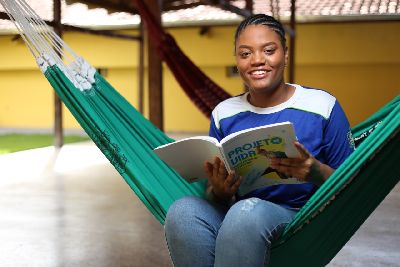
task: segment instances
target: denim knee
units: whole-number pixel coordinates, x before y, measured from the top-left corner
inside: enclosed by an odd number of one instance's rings
[[[185,197],[176,201],[170,208],[167,214],[165,225],[165,233],[168,247],[174,266],[189,266],[196,267],[213,266],[214,260],[215,240],[220,226],[225,214],[223,210],[204,199],[196,197]]]
[[[165,223],[165,230],[168,232],[171,227],[171,231],[180,225],[186,225],[198,215],[197,211],[200,206],[204,204],[204,200],[200,198],[191,196],[187,196],[177,200],[171,205],[167,213]]]
[[[274,232],[279,229],[283,228],[292,220],[292,211],[287,210],[273,203],[256,198],[249,198],[238,202],[230,208],[224,220],[222,227],[224,233],[229,236],[235,234],[236,236],[241,233],[244,235],[262,235],[269,240],[273,239]]]
[[[243,200],[236,203],[232,206],[225,217],[224,221],[222,226],[223,232],[226,236],[237,238],[237,234],[240,233],[249,234],[257,232],[260,232],[256,229],[260,227],[264,224],[259,224],[260,219],[259,214],[255,212],[254,207],[260,199],[253,198]]]

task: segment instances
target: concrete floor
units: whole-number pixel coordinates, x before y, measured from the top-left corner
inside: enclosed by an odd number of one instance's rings
[[[4,155],[0,157],[0,267],[32,266],[144,266],[171,266],[166,246],[164,242],[163,228],[143,206],[123,180],[96,147],[90,142],[64,146],[60,151],[49,147]],[[328,266],[400,266],[400,183],[395,188],[366,222]]]

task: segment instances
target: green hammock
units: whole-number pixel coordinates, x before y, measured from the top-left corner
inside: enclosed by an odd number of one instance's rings
[[[189,184],[161,161],[152,150],[159,145],[173,141],[145,118],[114,89],[111,85],[86,62],[75,55],[65,43],[54,34],[22,0],[17,1],[23,5],[16,8],[7,8],[4,0],[0,1],[16,24],[49,82],[67,107],[94,142],[118,171],[138,197],[162,224],[169,207],[175,200],[186,195],[202,196],[205,189],[205,183]],[[319,189],[297,215],[291,224],[286,228],[282,238],[272,247],[271,266],[322,266],[328,263],[396,184],[399,180],[400,172],[398,161],[400,157],[399,135],[400,113],[400,95],[375,114],[353,129],[354,136],[360,139],[360,143],[355,151]],[[57,54],[66,49],[72,57],[72,64],[66,64]],[[28,10],[27,14],[13,14],[22,9]],[[24,18],[29,18],[29,22],[24,22]],[[31,28],[38,25],[38,29]]]
[[[353,129],[354,137],[365,135],[372,129],[376,128],[358,147],[354,152],[319,189],[297,215],[294,220],[286,229],[280,241],[273,248],[271,258],[271,266],[323,266],[329,262],[391,190],[399,180],[400,170],[398,163],[400,156],[400,138],[399,134],[400,114],[400,95],[367,120]],[[50,67],[45,74],[57,93],[85,130],[119,172],[135,193],[162,224],[169,206],[177,199],[186,195],[202,196],[205,188],[204,183],[188,184],[172,170],[165,165],[151,150],[159,145],[173,141],[155,127],[139,113],[97,73],[95,87],[88,93],[80,93],[57,67]],[[289,250],[291,257],[287,256]]]
[[[372,129],[376,128],[357,148],[354,152],[319,189],[297,215],[294,220],[286,229],[280,241],[273,248],[271,258],[271,266],[323,266],[330,261],[396,184],[399,180],[400,170],[398,163],[400,156],[400,138],[399,134],[400,114],[400,95],[367,120],[353,129],[354,137],[365,135]],[[95,76],[96,82],[88,92],[80,92],[57,67],[48,67],[45,75],[62,100],[88,134],[122,176],[139,198],[162,224],[169,206],[177,199],[186,195],[202,196],[205,189],[205,183],[188,184],[155,155],[152,149],[160,145],[173,141],[142,116],[109,84],[97,72]],[[291,257],[287,256],[289,250]]]

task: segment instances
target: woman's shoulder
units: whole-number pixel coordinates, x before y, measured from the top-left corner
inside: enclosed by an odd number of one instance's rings
[[[324,101],[334,101],[336,100],[335,96],[328,91],[329,90],[319,88],[301,85],[294,85],[298,90],[299,88],[299,93],[304,97],[309,99],[310,98],[318,98]]]
[[[228,106],[233,105],[240,103],[240,104],[243,103],[245,98],[248,93],[246,92],[245,92],[238,95],[230,97],[229,98],[222,101],[215,107],[218,108],[224,107]]]
[[[229,98],[219,103],[214,109],[212,113],[214,118],[215,117],[229,117],[233,115],[234,114],[239,113],[247,109],[247,104],[245,100],[246,96],[247,93],[242,93],[242,94],[235,96]]]
[[[325,118],[329,118],[333,108],[335,105],[337,100],[333,95],[326,90],[312,87],[296,85],[296,91],[297,96],[294,102],[292,107],[297,109],[306,111],[318,114]]]

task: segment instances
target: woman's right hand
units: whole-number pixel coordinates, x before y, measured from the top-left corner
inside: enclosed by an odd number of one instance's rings
[[[210,183],[212,187],[212,193],[219,199],[223,201],[230,201],[237,191],[242,181],[241,176],[237,180],[235,177],[235,173],[233,172],[228,173],[224,164],[222,160],[218,157],[216,157],[213,163],[207,162],[204,163],[204,167]]]

